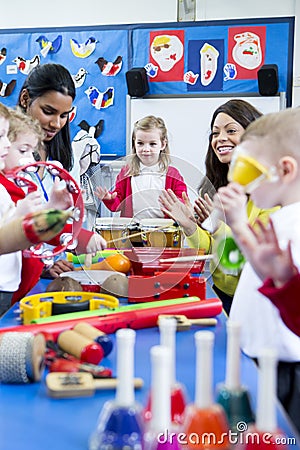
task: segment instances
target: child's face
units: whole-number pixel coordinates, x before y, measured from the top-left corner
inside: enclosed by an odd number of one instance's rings
[[[275,167],[268,158],[266,154],[266,148],[269,144],[264,140],[258,138],[245,141],[237,148],[241,153],[254,159],[268,171],[269,178],[266,178],[258,182],[256,187],[251,189],[250,197],[254,203],[258,208],[267,209],[276,206],[280,203],[280,182],[276,173]]]
[[[34,161],[33,153],[36,148],[38,144],[38,139],[34,133],[29,132],[27,133],[23,133],[18,135],[16,140],[12,143],[5,161],[5,171],[7,171]]]
[[[7,157],[10,146],[10,142],[8,138],[9,125],[9,121],[3,117],[0,117],[0,170],[3,170],[5,166],[6,162],[6,157]]]
[[[241,136],[245,131],[243,127],[230,116],[224,113],[219,113],[216,117],[213,125],[212,132],[212,136],[211,145],[217,157],[221,163],[228,164],[230,163],[232,157],[232,153],[235,147],[239,144]]]
[[[150,131],[144,131],[138,130],[136,133],[135,143],[135,147],[136,153],[140,160],[142,164],[149,167],[155,165],[159,161],[160,153],[165,147],[167,145],[162,143],[159,129],[154,129]]]

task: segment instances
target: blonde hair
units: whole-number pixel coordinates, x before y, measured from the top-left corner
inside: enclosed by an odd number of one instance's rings
[[[39,121],[35,119],[29,115],[24,113],[18,106],[16,109],[12,109],[9,120],[9,130],[8,137],[11,143],[15,142],[19,135],[23,133],[31,133],[35,135],[38,141],[36,149],[37,153],[43,146],[44,133],[40,124]]]
[[[277,159],[284,156],[290,156],[294,157],[298,160],[300,160],[300,148],[299,144],[300,140],[300,108],[288,108],[275,113],[270,113],[263,116],[251,123],[241,137],[241,143],[248,140],[257,139],[264,140],[266,144],[264,152],[271,159]]]
[[[168,143],[168,135],[165,123],[162,118],[149,115],[135,122],[132,135],[132,154],[128,158],[128,175],[135,176],[139,175],[140,169],[140,160],[136,153],[135,143],[137,131],[143,131],[147,132],[155,129],[159,129],[160,135],[161,143],[165,144],[165,148],[160,152],[159,159],[159,167],[162,172],[166,172],[171,161],[170,156],[170,151]]]
[[[5,119],[9,120],[10,119],[11,111],[11,110],[4,105],[5,104],[0,103],[0,116],[4,118]]]

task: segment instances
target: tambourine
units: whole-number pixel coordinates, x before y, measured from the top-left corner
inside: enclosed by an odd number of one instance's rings
[[[57,178],[61,181],[65,182],[65,186],[72,197],[73,201],[72,213],[65,230],[59,235],[59,244],[52,249],[42,243],[30,247],[23,252],[25,256],[33,257],[43,259],[45,263],[53,261],[53,257],[68,249],[74,249],[77,245],[77,237],[82,226],[84,211],[84,204],[80,188],[76,182],[69,173],[59,165],[61,163],[54,161],[51,162],[40,161],[27,164],[16,168],[5,175],[10,179],[19,187],[25,189],[28,194],[38,190],[38,184],[33,181],[33,174],[36,174],[43,190],[43,186],[38,174],[39,168],[44,167],[53,178],[53,180]]]

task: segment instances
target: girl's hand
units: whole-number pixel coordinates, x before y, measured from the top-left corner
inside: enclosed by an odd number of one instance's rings
[[[94,233],[92,237],[90,239],[88,243],[86,249],[86,253],[88,254],[92,254],[94,257],[97,252],[97,251],[105,249],[107,246],[106,241],[100,234],[96,233]]]
[[[206,192],[203,197],[199,196],[195,201],[194,210],[197,216],[197,223],[200,227],[204,221],[211,213],[213,209],[213,201]]]
[[[53,208],[61,210],[65,210],[73,206],[73,198],[65,186],[62,190],[62,188],[60,188],[60,180],[57,178],[55,178],[53,186],[49,197],[49,201],[47,203],[47,209],[49,209]]]
[[[29,194],[23,199],[19,200],[16,205],[15,215],[13,216],[17,217],[21,217],[26,215],[26,214],[34,212],[43,209],[45,209],[45,204],[43,199],[41,195],[38,191],[36,191]]]
[[[186,196],[183,195],[183,199],[185,203],[181,202],[171,189],[161,191],[159,198],[159,202],[161,206],[161,210],[167,215],[175,220],[183,229],[186,235],[190,235],[194,233],[196,229],[196,223],[193,214],[193,209],[190,204]]]
[[[95,194],[97,198],[101,201],[103,200],[107,200],[109,201],[115,199],[117,195],[117,192],[112,192],[114,193],[109,192],[107,189],[100,186],[98,186],[95,191]]]

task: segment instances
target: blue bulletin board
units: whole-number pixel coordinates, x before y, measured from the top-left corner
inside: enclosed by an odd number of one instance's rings
[[[75,104],[76,110],[71,119],[71,134],[72,140],[80,129],[78,124],[85,119],[91,127],[103,119],[103,131],[97,139],[101,148],[102,159],[110,159],[119,158],[126,155],[126,103],[127,87],[125,75],[126,71],[133,67],[145,67],[148,75],[149,87],[149,96],[180,95],[188,96],[199,95],[258,95],[257,71],[263,64],[278,64],[279,92],[286,92],[287,106],[291,106],[292,94],[293,50],[294,34],[294,17],[271,18],[218,21],[142,24],[111,26],[34,29],[0,30],[0,101],[9,106],[17,105],[18,95],[26,76],[34,65],[53,62],[62,64],[67,67],[77,83]]]

